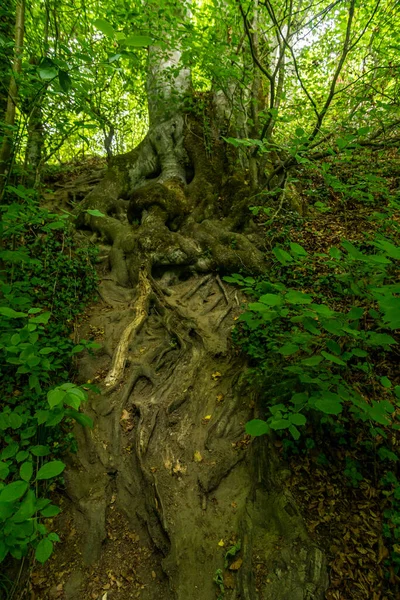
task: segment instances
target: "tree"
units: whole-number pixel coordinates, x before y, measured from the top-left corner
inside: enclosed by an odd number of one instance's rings
[[[375,28],[381,27],[388,38],[394,27],[386,18],[390,3],[359,6],[352,0],[344,3],[230,2],[216,0],[196,6],[183,2],[143,3],[132,16],[117,4],[98,20],[93,7],[86,21],[96,26],[86,45],[102,44],[96,56],[106,83],[98,90],[99,100],[112,85],[108,73],[126,59],[145,72],[149,130],[137,147],[123,155],[109,156],[109,167],[104,179],[75,210],[78,227],[95,235],[110,263],[99,290],[109,310],[101,322],[111,343],[97,360],[106,373],[103,398],[91,402],[98,429],[93,437],[81,437],[77,468],[69,471],[68,492],[87,521],[82,553],[87,564],[101,558],[110,498],[115,492],[117,507],[135,524],[138,511],[162,557],[162,566],[170,581],[165,598],[213,598],[215,582],[223,592],[223,581],[214,573],[222,546],[238,531],[242,541],[243,565],[238,567],[237,588],[241,598],[257,598],[252,559],[261,554],[272,575],[263,592],[267,598],[303,598],[307,592],[322,599],[326,583],[323,555],[309,540],[297,511],[284,489],[284,476],[271,445],[255,443],[247,453],[243,425],[253,413],[253,398],[242,375],[245,365],[229,344],[233,318],[243,297],[223,284],[220,276],[237,271],[250,278],[265,271],[264,239],[248,208],[257,204],[272,209],[270,227],[284,206],[296,207],[296,175],[299,168],[356,147],[385,147],[398,143],[396,84],[389,76],[395,67],[392,48],[381,39],[377,45]],[[77,51],[64,63],[54,48],[54,55],[39,63],[38,76],[49,83],[44,110],[51,115],[62,90],[67,98],[60,144],[83,125],[72,121],[73,108],[96,120],[111,133],[114,123],[93,99],[87,89],[89,62]],[[98,364],[88,361],[87,376],[92,379]],[[87,34],[85,26],[73,40],[78,45]],[[46,139],[48,156],[58,147]],[[390,109],[382,110],[382,98],[387,96]],[[88,71],[77,75],[83,60]],[[277,576],[283,563],[285,578]],[[120,420],[129,424],[121,433]]]

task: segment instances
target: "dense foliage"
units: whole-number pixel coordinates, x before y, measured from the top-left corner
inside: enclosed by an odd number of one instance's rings
[[[70,423],[74,421],[91,426],[91,420],[78,409],[87,396],[85,389],[69,382],[72,359],[78,352],[95,347],[93,343],[82,340],[77,345],[70,337],[73,321],[94,293],[96,282],[93,268],[94,250],[89,248],[77,248],[66,215],[60,216],[39,207],[33,191],[20,186],[10,190],[10,203],[3,206],[0,228],[3,244],[0,254],[2,273],[0,280],[0,349],[2,377],[0,383],[1,398],[0,405],[0,563],[9,553],[16,558],[22,558],[34,546],[37,560],[44,562],[52,552],[53,542],[58,540],[57,534],[49,531],[43,521],[58,514],[59,508],[52,504],[46,493],[49,482],[60,476],[66,465],[59,458],[74,446]]]
[[[259,277],[247,272],[225,274],[225,281],[239,286],[251,298],[237,324],[233,337],[250,359],[252,380],[263,399],[259,417],[246,425],[248,435],[281,435],[286,452],[304,452],[322,444],[321,460],[325,460],[329,443],[357,448],[361,462],[349,460],[344,471],[355,488],[370,465],[379,461],[380,490],[391,502],[385,513],[384,532],[391,549],[390,566],[400,572],[400,481],[397,473],[400,390],[397,370],[400,318],[398,184],[391,179],[400,140],[398,51],[400,47],[398,3],[394,0],[293,1],[251,0],[157,0],[72,2],[9,0],[0,7],[0,235],[0,349],[2,378],[0,382],[0,563],[8,555],[21,559],[34,547],[36,559],[45,562],[58,538],[44,523],[59,512],[48,497],[47,482],[61,480],[64,464],[61,456],[75,445],[70,432],[72,421],[91,426],[90,419],[79,410],[88,390],[72,383],[74,355],[94,347],[90,341],[70,339],[71,325],[96,291],[95,250],[77,246],[72,227],[73,217],[56,206],[50,211],[42,207],[46,170],[96,154],[111,159],[134,148],[148,130],[147,94],[155,93],[150,83],[155,56],[171,67],[162,69],[172,108],[177,102],[174,86],[181,72],[190,71],[192,88],[184,103],[186,113],[200,123],[207,158],[217,146],[236,158],[235,169],[249,191],[245,220],[251,211],[255,226],[264,229],[268,273]],[[317,248],[307,247],[304,220],[308,213],[316,222],[338,210],[344,226],[334,241]],[[351,211],[366,211],[365,228],[354,236],[346,221]],[[217,572],[215,582],[223,595],[222,574]],[[105,217],[99,211],[91,210],[92,217]]]

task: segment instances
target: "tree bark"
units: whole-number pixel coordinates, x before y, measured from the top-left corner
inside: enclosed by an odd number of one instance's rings
[[[21,71],[24,33],[25,7],[25,0],[18,0],[16,7],[15,36],[15,44],[13,68],[13,72],[10,79],[5,120],[5,127],[6,129],[0,153],[0,201],[2,199],[6,175],[12,155],[13,133],[13,129],[15,122],[16,108],[18,100],[18,77]]]

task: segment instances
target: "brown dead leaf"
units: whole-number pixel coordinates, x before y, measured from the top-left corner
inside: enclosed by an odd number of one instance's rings
[[[232,571],[237,571],[241,568],[243,561],[241,558],[238,558],[237,560],[232,563],[229,567],[229,570]]]

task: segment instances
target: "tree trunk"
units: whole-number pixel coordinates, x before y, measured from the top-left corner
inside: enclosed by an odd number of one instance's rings
[[[0,153],[0,202],[2,195],[7,171],[9,167],[12,151],[13,129],[15,122],[16,107],[18,100],[18,87],[17,78],[21,71],[22,57],[22,53],[24,34],[25,8],[25,0],[18,0],[16,7],[15,36],[15,44],[13,68],[13,72],[10,79],[5,120],[5,125],[6,129]]]
[[[95,421],[94,432],[77,430],[79,451],[66,473],[67,496],[62,519],[79,533],[65,540],[51,569],[61,568],[65,556],[73,556],[73,571],[64,590],[66,599],[102,597],[101,586],[93,584],[92,571],[100,583],[113,555],[127,558],[140,584],[141,599],[210,600],[216,597],[241,600],[287,600],[322,599],[327,584],[324,557],[308,536],[304,524],[285,485],[286,470],[277,461],[272,444],[265,438],[252,442],[244,435],[244,424],[258,412],[257,399],[242,377],[247,365],[231,344],[231,332],[244,298],[235,289],[222,284],[220,273],[238,271],[254,275],[265,272],[262,237],[248,216],[248,185],[234,151],[219,139],[220,122],[210,96],[206,130],[200,120],[196,97],[190,94],[190,73],[181,68],[179,51],[164,59],[150,49],[149,99],[150,129],[144,141],[131,153],[114,158],[103,182],[82,202],[78,225],[97,233],[102,249],[108,251],[110,271],[102,270],[99,290],[104,306],[82,327],[82,338],[94,331],[104,331],[104,345],[95,358],[89,356],[80,363],[80,381],[102,381],[103,395],[91,397],[89,410]],[[127,592],[123,584],[115,598],[137,598],[134,581]],[[238,552],[224,564],[224,555],[236,542]],[[121,579],[126,579],[126,560],[120,559]],[[86,209],[99,209],[105,217],[89,215]],[[138,538],[143,560],[138,560]]]

